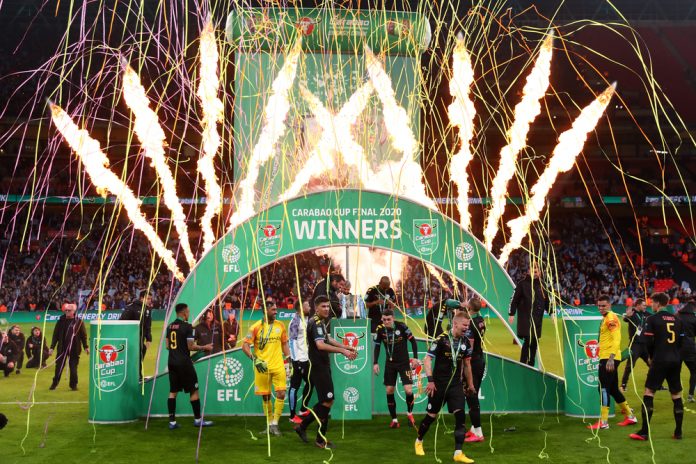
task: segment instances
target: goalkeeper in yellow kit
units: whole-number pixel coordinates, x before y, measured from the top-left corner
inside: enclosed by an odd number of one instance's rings
[[[264,413],[267,418],[268,428],[260,433],[269,433],[276,436],[281,436],[278,424],[283,411],[289,365],[285,362],[290,356],[287,332],[283,323],[275,320],[277,309],[275,302],[268,298],[265,303],[266,309],[265,319],[252,325],[243,341],[242,350],[254,362],[255,374],[255,394],[262,397]],[[275,404],[271,406],[271,384],[276,394]],[[253,345],[253,354],[251,349]]]

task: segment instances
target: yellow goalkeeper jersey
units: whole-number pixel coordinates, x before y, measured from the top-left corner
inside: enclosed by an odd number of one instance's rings
[[[253,324],[250,328],[243,342],[249,343],[254,349],[255,356],[267,362],[269,370],[284,370],[284,365],[282,345],[288,341],[288,336],[284,324],[279,321],[274,321],[270,326],[263,321],[260,321]]]
[[[621,325],[620,320],[614,312],[610,311],[604,316],[600,325],[599,346],[599,359],[609,359],[610,355],[614,353],[616,362],[621,360]]]

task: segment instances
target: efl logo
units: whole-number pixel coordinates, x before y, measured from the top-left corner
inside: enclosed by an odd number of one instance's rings
[[[241,256],[241,252],[238,246],[234,244],[230,244],[223,247],[221,253],[221,257],[224,264],[223,267],[224,272],[239,272],[238,262]]]
[[[117,349],[113,346],[108,344],[104,345],[98,350],[100,358],[103,363],[110,363],[115,362],[118,358],[118,353],[124,351],[125,347],[124,345],[121,345],[119,349]]]
[[[588,358],[590,358],[594,359],[598,358],[599,352],[599,344],[597,340],[591,340],[585,343],[585,352]]]

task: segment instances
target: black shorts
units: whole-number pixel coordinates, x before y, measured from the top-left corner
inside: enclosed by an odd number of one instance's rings
[[[448,387],[447,383],[440,384],[436,383],[436,390],[432,397],[429,397],[426,413],[438,414],[446,401],[449,413],[452,413],[457,410],[463,410],[466,403],[466,398],[463,385],[458,382],[452,382]]]
[[[178,365],[169,365],[170,392],[175,393],[183,390],[186,393],[190,394],[197,390],[198,390],[198,381],[195,369],[192,363],[188,364]]]
[[[471,366],[473,378],[474,386],[475,390],[478,392],[480,388],[483,378],[485,374],[485,369],[486,365],[484,357],[471,357]]]
[[[653,391],[658,391],[666,379],[668,386],[670,393],[675,394],[681,392],[682,388],[680,376],[681,368],[681,362],[675,363],[653,363],[652,367],[649,368],[646,380],[645,387]]]
[[[310,385],[317,391],[317,398],[319,402],[331,401],[335,399],[334,394],[334,387],[332,379],[330,367],[328,366],[317,366],[315,365],[310,367]]]
[[[412,377],[412,373],[409,362],[397,363],[387,361],[385,364],[384,377],[384,386],[396,386],[397,374],[401,379],[403,385],[413,385]]]

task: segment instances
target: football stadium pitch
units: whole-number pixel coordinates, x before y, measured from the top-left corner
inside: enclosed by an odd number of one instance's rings
[[[400,415],[401,428],[390,430],[388,416],[376,416],[370,421],[343,421],[334,416],[330,422],[329,439],[337,445],[333,452],[301,443],[285,416],[280,423],[283,436],[269,439],[258,434],[266,425],[261,417],[212,417],[216,425],[202,430],[199,447],[199,429],[193,427],[191,418],[179,417],[182,428],[172,431],[167,429],[167,418],[153,418],[146,424],[145,420],[123,425],[93,425],[88,423],[88,356],[83,353],[80,362],[78,392],[68,389],[67,369],[57,390],[48,391],[53,374],[52,357],[45,370],[25,369],[20,374],[0,379],[0,411],[8,416],[9,424],[0,433],[0,463],[47,463],[58,464],[96,462],[108,464],[150,462],[195,462],[197,449],[199,462],[284,463],[421,463],[452,462],[453,438],[453,418],[446,414],[432,427],[425,440],[426,457],[416,457],[412,449],[416,431],[406,425],[405,415]],[[546,462],[571,463],[600,463],[692,462],[696,405],[685,402],[684,439],[680,441],[671,439],[673,428],[672,403],[667,392],[657,392],[652,427],[652,443],[632,442],[627,435],[639,427],[622,428],[615,425],[619,418],[610,419],[611,428],[596,434],[585,428],[592,421],[552,414],[482,414],[485,442],[464,445],[465,454],[478,462],[519,463]],[[486,338],[488,351],[517,359],[519,352],[509,334],[497,320],[490,320]],[[563,376],[555,329],[551,321],[546,320],[540,349],[545,369]],[[640,419],[639,408],[646,368],[640,360],[626,397]],[[145,375],[153,374],[156,352],[146,356]],[[153,334],[158,342],[163,325],[153,322]],[[52,324],[47,324],[46,336],[50,343]],[[180,394],[178,402],[188,402],[187,395]],[[688,375],[683,372],[682,383],[688,386]],[[31,325],[24,324],[21,331],[28,333]],[[258,401],[251,393],[244,401]],[[403,404],[397,402],[397,408],[403,410]]]

